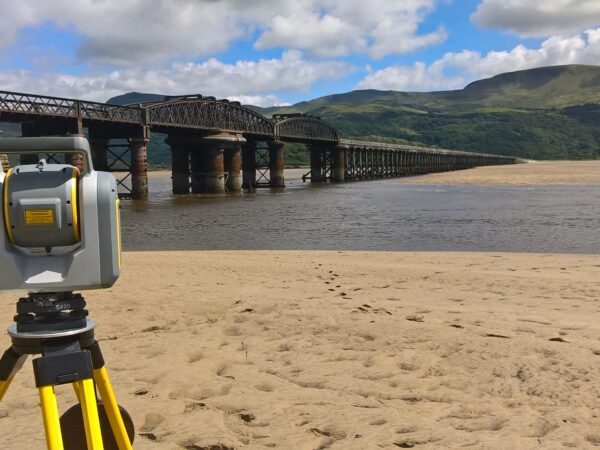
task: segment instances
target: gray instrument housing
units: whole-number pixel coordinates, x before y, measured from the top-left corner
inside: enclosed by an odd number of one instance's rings
[[[73,192],[77,187],[77,178],[73,178],[74,172],[78,175],[78,171],[73,166],[60,164],[46,164],[45,160],[41,160],[39,165],[21,165],[12,170],[9,183],[8,202],[8,222],[11,226],[11,232],[13,243],[18,246],[29,248],[36,247],[59,247],[73,245],[78,243],[76,227],[77,223],[76,212],[73,208]],[[44,217],[31,217],[28,224],[27,215],[35,212],[46,213]]]
[[[33,252],[28,248],[12,244],[8,237],[5,220],[0,220],[0,290],[26,290],[30,292],[51,292],[81,290],[111,287],[120,276],[120,236],[117,185],[115,178],[109,173],[93,171],[90,149],[87,140],[81,137],[44,137],[42,138],[0,138],[0,153],[38,154],[43,153],[80,153],[84,155],[86,168],[78,178],[78,198],[80,242],[74,245],[53,247],[50,252]],[[0,193],[4,194],[4,183],[7,175],[0,172]],[[0,195],[0,213],[4,216],[4,195]],[[36,165],[15,167],[27,171]],[[41,181],[31,189],[38,189],[45,183]],[[49,244],[54,236],[48,234]],[[12,179],[12,174],[9,180],[9,189]],[[35,244],[42,242],[36,238]]]

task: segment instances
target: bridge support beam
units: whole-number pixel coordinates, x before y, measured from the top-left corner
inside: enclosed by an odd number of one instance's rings
[[[271,187],[285,187],[284,172],[285,165],[284,160],[284,143],[279,141],[268,141],[269,155],[269,166]]]
[[[252,192],[256,190],[256,151],[257,145],[256,141],[248,141],[242,145],[242,172],[243,176],[242,189],[247,192]]]
[[[331,178],[331,182],[344,182],[345,180],[346,165],[345,156],[345,147],[337,146],[331,149],[331,172],[330,176]]]

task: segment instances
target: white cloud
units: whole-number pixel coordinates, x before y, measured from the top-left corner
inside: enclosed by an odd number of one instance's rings
[[[381,58],[387,55],[406,53],[441,42],[448,36],[443,28],[426,34],[418,34],[418,26],[435,7],[436,0],[407,0],[403,1],[371,0],[367,2],[363,0],[305,0],[288,9],[287,14],[276,14],[268,23],[266,29],[255,43],[257,49],[284,47],[301,49],[320,56],[340,56],[357,52],[366,53],[375,58]]]
[[[213,58],[201,63],[175,63],[166,68],[146,70],[135,68],[116,70],[107,74],[83,75],[51,74],[41,75],[26,71],[8,71],[0,72],[0,84],[3,90],[79,98],[88,100],[105,101],[110,97],[131,91],[153,92],[169,95],[194,94],[199,93],[264,106],[285,103],[273,93],[289,91],[307,91],[315,81],[325,79],[335,80],[347,76],[354,68],[344,63],[333,61],[307,61],[299,51],[287,51],[280,59],[263,59],[256,61],[239,61],[234,64],[227,64]]]
[[[137,64],[154,65],[160,62],[211,55],[228,49],[232,43],[241,39],[249,39],[258,31],[259,37],[255,44],[256,48],[284,48],[299,49],[318,56],[338,56],[358,52],[365,52],[377,58],[390,54],[404,53],[443,41],[447,36],[443,29],[423,34],[418,33],[419,25],[439,0],[406,0],[400,1],[378,0],[276,0],[168,0],[151,2],[144,0],[0,0],[0,49],[14,43],[25,28],[51,23],[80,35],[83,40],[77,44],[76,55],[80,61],[121,66]]]
[[[251,2],[240,0],[170,0],[150,2],[146,0],[0,0],[0,47],[6,47],[18,39],[18,32],[24,28],[50,23],[79,34],[84,39],[77,47],[77,56],[80,60],[121,65],[143,62],[149,64],[180,57],[196,57],[226,50],[232,42],[245,36],[252,25],[269,10],[271,2],[267,0],[255,0]]]
[[[508,30],[525,37],[543,37],[580,31],[600,24],[600,1],[596,0],[484,0],[470,17],[473,22],[483,28],[500,29]]]
[[[539,48],[528,48],[520,44],[509,51],[491,51],[484,55],[474,51],[467,50],[446,53],[443,57],[428,65],[418,62],[410,66],[392,66],[370,73],[356,85],[356,89],[371,89],[413,91],[441,90],[461,88],[470,81],[493,76],[501,73],[544,66],[571,64],[597,64],[600,59],[600,27],[579,34],[568,36],[554,36],[544,41]]]

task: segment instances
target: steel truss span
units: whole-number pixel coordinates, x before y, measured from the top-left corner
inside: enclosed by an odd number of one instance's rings
[[[289,115],[274,115],[273,119],[275,122],[275,135],[276,139],[284,141],[301,142],[310,142],[337,143],[340,139],[339,132],[334,127],[317,117],[303,114],[291,114]]]
[[[6,115],[12,115],[29,116],[33,118],[37,116],[61,118],[70,118],[94,121],[134,124],[142,122],[142,112],[140,108],[112,105],[101,103],[56,97],[42,96],[37,95],[4,91],[0,91],[0,120]]]
[[[226,100],[217,100],[212,97],[197,96],[192,98],[188,97],[156,103],[142,104],[141,107],[147,111],[147,120],[150,127],[182,128],[204,130],[220,132],[224,131],[244,134],[258,138],[274,138],[274,125],[272,121],[248,108],[243,107],[237,102],[230,102]]]
[[[0,122],[21,123],[22,136],[84,135],[86,127],[95,167],[100,170],[117,171],[124,173],[119,181],[120,195],[140,199],[148,198],[147,161],[148,144],[152,131],[169,135],[165,141],[171,148],[173,192],[177,194],[239,192],[242,185],[246,191],[265,186],[284,187],[284,142],[307,144],[310,148],[311,170],[302,177],[316,183],[327,181],[338,182],[456,170],[486,165],[514,164],[518,158],[433,148],[341,139],[337,129],[320,118],[306,114],[275,115],[270,119],[236,102],[197,95],[178,97],[165,97],[159,101],[124,106],[56,97],[4,91],[0,91]],[[2,168],[9,162],[0,155]],[[240,178],[240,165],[244,174]]]

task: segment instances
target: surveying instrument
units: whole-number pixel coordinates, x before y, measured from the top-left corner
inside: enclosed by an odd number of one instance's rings
[[[47,155],[54,163],[41,159],[37,163],[17,166],[4,173],[0,171],[1,218],[0,223],[0,290],[25,290],[28,296],[18,300],[13,325],[7,328],[12,344],[0,359],[0,402],[6,393],[13,379],[29,355],[42,355],[33,360],[34,375],[39,397],[48,450],[70,450],[131,449],[134,435],[133,424],[128,413],[117,403],[94,332],[95,323],[88,316],[85,299],[73,291],[111,287],[120,275],[121,261],[119,207],[116,180],[110,173],[94,171],[88,141],[81,137],[46,137],[42,138],[0,138],[0,154],[19,154],[35,162],[40,155]],[[54,387],[71,383],[79,403],[60,416]],[[83,156],[83,167],[57,163],[57,155]],[[0,440],[0,447],[7,448]]]

